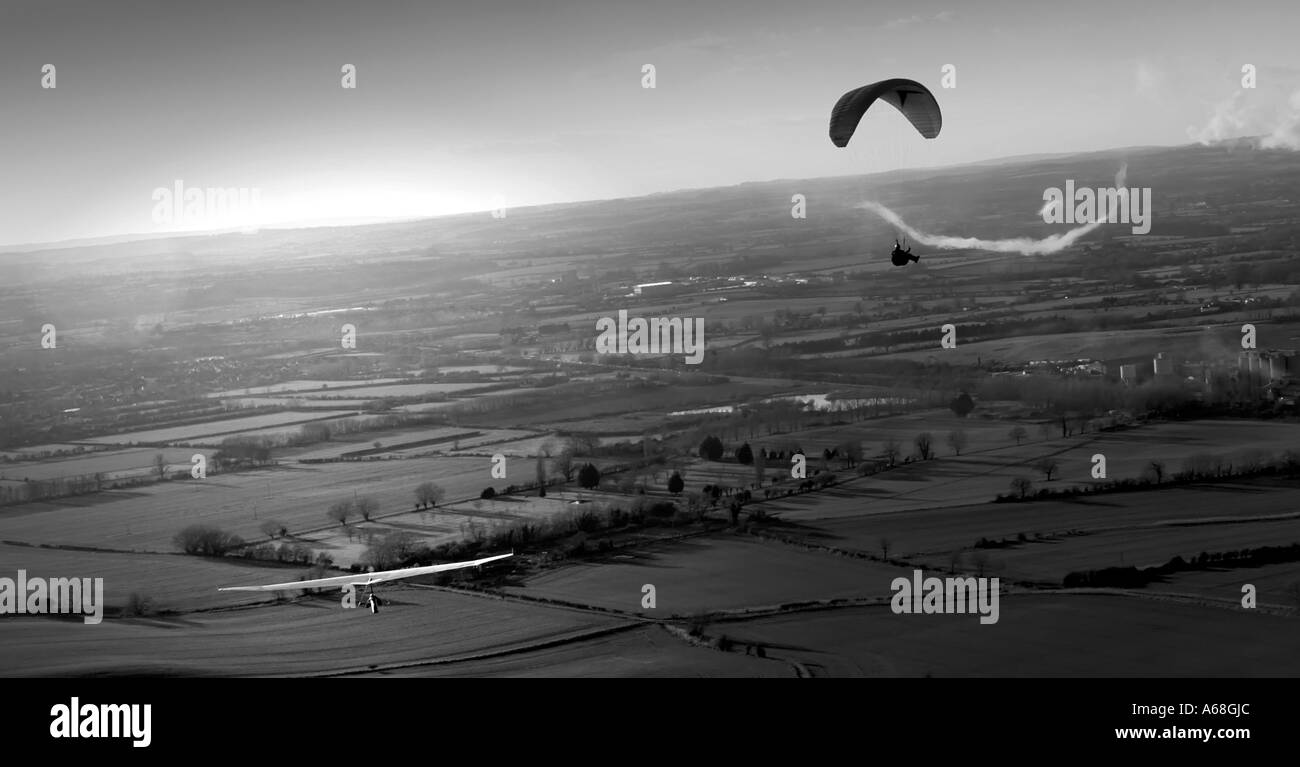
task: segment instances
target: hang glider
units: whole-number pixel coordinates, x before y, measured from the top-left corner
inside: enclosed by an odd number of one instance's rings
[[[296,589],[355,586],[369,586],[380,583],[440,572],[478,566],[513,556],[514,552],[470,561],[423,566],[376,572],[359,573],[333,577],[256,586],[236,586],[219,588],[218,591],[279,591]]]

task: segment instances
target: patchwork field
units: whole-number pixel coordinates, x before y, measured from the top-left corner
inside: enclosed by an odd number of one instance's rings
[[[176,532],[193,523],[212,524],[250,540],[261,537],[260,524],[272,518],[296,532],[336,525],[325,514],[332,502],[370,495],[378,501],[379,514],[413,509],[415,486],[430,479],[444,486],[449,500],[477,497],[482,489],[492,483],[489,458],[428,457],[403,460],[288,465],[245,472],[211,475],[206,480],[178,480],[127,490],[0,508],[0,539],[37,543],[84,545],[118,549],[171,552],[175,550],[171,541]]]
[[[442,505],[432,509],[405,512],[373,521],[353,523],[347,532],[335,525],[301,535],[298,539],[317,550],[326,551],[334,558],[336,565],[345,567],[360,561],[370,541],[392,533],[406,533],[415,541],[434,546],[471,537],[471,525],[489,534],[499,527],[524,522],[536,523],[554,517],[576,513],[579,507],[573,505],[577,494],[556,492],[544,498],[510,496],[486,500],[482,499]]]
[[[1030,503],[985,504],[802,522],[792,535],[839,548],[878,552],[881,536],[890,540],[892,553],[898,556],[931,555],[972,547],[983,536],[994,540],[1038,533],[1046,535],[1073,531],[1139,530],[1145,526],[1216,519],[1244,519],[1300,513],[1296,505],[1297,489],[1266,484],[1227,483],[1153,491],[1102,495],[1071,501],[1038,501]],[[1159,532],[1175,538],[1195,528],[1165,527]],[[791,501],[768,504],[775,511]],[[1217,525],[1206,529],[1222,531],[1226,526]]]
[[[1008,548],[987,550],[992,574],[1014,579],[1056,583],[1068,572],[1127,566],[1145,567],[1162,565],[1176,555],[1188,559],[1203,551],[1232,551],[1249,548],[1300,543],[1300,518],[1283,521],[1196,525],[1139,530],[1126,530],[1103,534],[1076,536],[1050,541],[1029,543]]]
[[[768,508],[792,519],[805,520],[981,503],[1012,492],[1010,481],[1018,476],[1030,479],[1034,488],[1095,484],[1091,476],[1094,454],[1106,455],[1108,479],[1145,476],[1153,459],[1164,462],[1166,473],[1180,471],[1184,459],[1198,454],[1233,455],[1252,450],[1278,454],[1300,443],[1300,424],[1202,421],[1155,425],[1126,431],[1005,445],[982,450],[976,441],[960,456],[946,454],[941,447],[937,460],[907,464],[872,476],[849,480],[844,471],[831,467],[846,484],[838,490],[795,498],[786,498]],[[1047,454],[1056,460],[1059,468],[1050,483],[1035,467],[1036,462]],[[809,466],[819,464],[810,457]]]
[[[1300,541],[1299,487],[1282,480],[1239,481],[1034,503],[988,504],[1019,475],[1046,484],[1031,466],[1045,454],[1057,458],[1062,476],[1048,486],[1091,483],[1092,455],[1105,453],[1110,477],[1141,476],[1156,457],[1172,472],[1195,454],[1278,453],[1300,443],[1300,424],[1221,421],[1160,424],[1120,432],[1045,439],[1027,422],[1028,440],[1017,446],[1007,435],[1011,422],[956,417],[940,411],[836,424],[750,439],[751,445],[808,450],[810,470],[821,467],[820,450],[856,438],[871,456],[892,436],[909,452],[916,432],[931,431],[939,458],[860,478],[833,459],[828,467],[842,482],[826,490],[771,500],[755,506],[787,523],[769,534],[906,561],[891,565],[739,533],[648,542],[679,531],[652,527],[634,547],[541,570],[489,597],[402,584],[387,591],[391,603],[378,615],[340,609],[333,595],[279,603],[269,595],[216,592],[216,587],[297,579],[307,569],[176,556],[172,537],[184,526],[202,521],[255,541],[267,519],[289,527],[292,541],[330,554],[340,566],[359,561],[370,542],[395,531],[435,545],[517,523],[630,506],[636,499],[607,489],[632,476],[607,476],[606,490],[554,489],[546,497],[477,498],[481,490],[534,479],[533,459],[553,433],[475,425],[357,433],[320,445],[278,452],[279,466],[0,509],[0,540],[98,547],[118,551],[90,552],[0,544],[0,559],[34,574],[104,577],[109,608],[121,607],[133,592],[178,615],[109,619],[99,626],[36,617],[6,618],[1,674],[157,673],[161,674],[564,675],[1094,675],[1124,668],[1141,675],[1250,675],[1267,666],[1283,669],[1300,624],[1291,614],[1247,613],[1210,606],[1206,597],[1238,601],[1242,582],[1257,584],[1260,603],[1288,610],[1300,597],[1294,566],[1181,573],[1130,596],[1039,593],[1009,584],[1014,579],[1054,585],[1070,570],[1161,564],[1174,556]],[[895,616],[886,606],[893,578],[910,576],[914,567],[1003,577],[1000,621],[984,627],[975,616]],[[0,469],[38,467],[43,472],[148,471],[159,449],[133,448]],[[647,620],[689,622],[706,612],[731,614],[706,620],[705,635],[765,647],[765,658],[698,646]],[[693,459],[681,462],[689,493],[709,484],[749,486],[753,467]],[[258,416],[193,427],[136,433],[135,439],[214,439],[196,431],[297,429],[296,423],[258,421]],[[325,514],[331,503],[363,496],[379,501],[377,517],[342,528]],[[877,599],[883,604],[742,617],[797,602]],[[652,501],[662,499],[672,462],[637,472]],[[414,487],[429,479],[448,491],[436,509],[414,509]],[[306,464],[297,461],[376,449],[390,459]],[[1016,538],[1022,532],[1027,540],[1005,548],[973,548],[978,538]],[[948,429],[965,430],[969,443],[958,457],[945,444]],[[638,440],[641,432],[621,416],[606,433]],[[490,454],[510,455],[507,479],[491,477]],[[192,449],[167,449],[168,462],[186,466]],[[656,605],[642,608],[645,584],[655,585]],[[271,420],[318,415],[315,411],[271,415]],[[732,450],[746,435],[723,436]],[[596,421],[566,427],[596,432]],[[1114,643],[1114,636],[1137,636],[1141,641]],[[768,476],[786,469],[770,461]]]

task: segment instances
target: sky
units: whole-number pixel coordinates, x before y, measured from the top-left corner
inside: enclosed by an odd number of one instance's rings
[[[0,245],[143,233],[391,220],[781,179],[872,173],[902,167],[942,166],[1024,154],[1076,152],[1275,132],[1291,142],[1300,112],[1300,5],[1293,2],[947,2],[627,0],[421,2],[393,0],[300,3],[7,0],[0,6]],[[840,94],[891,76],[916,79],[932,89],[945,112],[942,134],[926,141],[884,103],[869,111],[847,149],[834,147],[827,135],[829,113]],[[165,202],[180,181],[181,190],[244,189],[249,203],[196,216]],[[1258,88],[1240,88],[1244,64],[1257,67]],[[955,66],[955,88],[941,88],[943,66]],[[342,88],[343,66],[355,65],[355,88]],[[655,88],[642,87],[647,63],[655,67]]]

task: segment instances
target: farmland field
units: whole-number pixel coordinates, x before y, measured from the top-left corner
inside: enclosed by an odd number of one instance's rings
[[[833,461],[831,467],[846,484],[814,499],[810,496],[781,499],[769,508],[790,519],[815,519],[982,503],[1012,492],[1010,482],[1017,477],[1030,478],[1035,488],[1095,484],[1091,476],[1094,455],[1101,453],[1107,458],[1107,478],[1144,477],[1152,460],[1161,459],[1169,473],[1180,471],[1183,460],[1198,454],[1233,455],[1253,449],[1275,454],[1291,448],[1300,437],[1300,425],[1288,423],[1253,423],[1229,421],[1203,421],[1188,423],[1163,424],[1124,431],[1025,442],[1020,446],[1005,441],[1002,446],[982,444],[972,430],[970,446],[958,457],[939,446],[937,460],[910,463],[879,474],[850,480]],[[1057,460],[1058,470],[1051,483],[1046,483],[1033,466],[1046,454]],[[809,467],[817,466],[820,459],[810,455]],[[893,431],[905,432],[895,417]],[[708,464],[700,464],[700,471],[709,472]]]
[[[994,573],[1006,578],[1058,583],[1067,572],[1127,566],[1145,567],[1162,565],[1174,556],[1190,559],[1202,551],[1231,551],[1240,549],[1300,543],[1300,517],[1283,521],[1195,525],[1139,530],[1124,530],[1111,533],[1067,537],[1059,540],[1029,543],[1011,548],[989,550],[988,555]]]
[[[545,498],[509,496],[488,500],[477,499],[458,503],[441,504],[434,508],[418,511],[407,511],[367,522],[355,522],[347,532],[336,525],[300,535],[299,540],[316,550],[329,552],[337,565],[345,567],[360,561],[371,537],[379,538],[390,533],[405,533],[415,541],[434,546],[467,538],[470,523],[482,527],[485,533],[491,534],[496,528],[522,522],[538,523],[549,518],[573,513],[576,507],[571,505],[574,494],[555,492]]]
[[[450,450],[458,439],[467,439],[478,434],[482,439],[483,433],[478,429],[453,427],[434,427],[406,430],[361,432],[336,436],[328,442],[307,447],[290,449],[278,452],[278,456],[295,460],[316,460],[337,458],[347,453],[374,449],[374,442],[398,450],[403,445],[411,443],[445,439],[446,441],[413,449],[429,449]],[[491,430],[486,435],[498,438],[507,438],[516,432]]]
[[[273,600],[275,595],[251,592],[220,593],[218,587],[244,583],[279,582],[296,579],[306,571],[306,566],[284,566],[254,563],[241,560],[204,558],[175,554],[151,554],[73,550],[0,544],[0,562],[4,562],[5,577],[14,577],[13,569],[26,569],[28,577],[103,578],[104,604],[111,608],[121,608],[133,592],[148,599],[155,610],[184,612]]]
[[[662,544],[632,553],[618,554],[604,561],[566,566],[529,579],[523,587],[508,589],[515,593],[598,606],[656,617],[690,614],[705,611],[774,606],[792,601],[861,597],[888,597],[892,578],[910,575],[910,570],[824,554],[742,537],[713,539],[694,539]],[[653,610],[641,607],[642,587],[646,583],[656,586],[657,604]]]
[[[894,615],[887,606],[853,608],[717,623],[709,630],[745,642],[761,642],[773,648],[768,656],[802,662],[817,675],[852,676],[1124,676],[1147,677],[1190,676],[1300,676],[1290,658],[1300,637],[1300,622],[1294,618],[1157,600],[1112,596],[1023,594],[1001,598],[999,622],[983,626],[976,615]]]
[[[355,414],[355,411],[334,410],[330,411],[287,411],[262,415],[239,417],[190,425],[124,433],[103,437],[89,438],[87,442],[102,444],[159,443],[190,440],[217,435],[302,423]]]
[[[510,457],[534,457],[542,454],[542,449],[549,442],[553,453],[559,441],[553,433],[542,433],[518,431],[514,432],[522,438],[501,442],[485,437],[464,440],[460,443],[461,447],[459,454],[463,454],[472,450],[476,452],[484,452],[480,450],[474,450],[478,445],[491,441],[490,452],[494,454],[498,453]],[[508,434],[504,430],[493,430],[494,435]]]
[[[1296,513],[1296,490],[1264,484],[1227,483],[1153,491],[1099,495],[1075,500],[1052,500],[1027,503],[983,504],[800,522],[798,536],[830,546],[863,551],[877,551],[881,536],[889,538],[898,556],[941,553],[971,547],[981,536],[992,539],[1015,538],[1020,533],[1045,535],[1076,530],[1088,531],[1125,530],[1169,522],[1230,518],[1263,517]],[[1164,528],[1164,534],[1180,535],[1183,528]],[[767,505],[777,510],[790,501],[785,500]]]
[[[644,626],[628,630],[527,652],[453,664],[416,666],[388,672],[373,672],[378,676],[394,676],[551,677],[792,677],[796,675],[793,667],[780,661],[735,653],[724,653],[708,648],[689,645],[658,626]]]
[[[5,618],[5,652],[0,657],[0,675],[45,675],[133,673],[203,675],[304,675],[470,657],[574,637],[620,624],[616,618],[412,587],[397,587],[386,590],[387,607],[375,616],[363,609],[344,610],[333,596],[198,615],[106,621],[96,626],[44,618]]]
[[[319,392],[331,392],[336,390],[395,383],[402,381],[402,378],[381,378],[364,381],[352,380],[295,380],[271,385],[251,387],[244,389],[230,390],[208,394],[208,398],[219,398],[261,395],[277,393]]]
[[[1166,582],[1150,585],[1147,589],[1155,591],[1203,595],[1223,600],[1239,602],[1243,597],[1242,587],[1246,584],[1255,585],[1258,605],[1271,605],[1291,609],[1300,609],[1300,567],[1295,563],[1283,563],[1254,567],[1232,568],[1220,568],[1178,573],[1168,578]]]
[[[485,383],[429,383],[395,384],[376,386],[368,386],[343,390],[339,394],[346,397],[356,398],[408,397],[435,394],[451,394],[470,391],[493,385],[490,381]],[[335,395],[329,390],[314,390],[309,392],[304,392],[303,397],[311,399],[326,399]]]
[[[29,479],[36,480],[93,475],[101,472],[110,477],[117,474],[134,470],[153,470],[156,456],[162,454],[169,466],[178,468],[182,465],[189,467],[195,450],[179,448],[132,448],[130,449],[102,450],[81,456],[62,459],[50,459],[35,463],[0,465],[0,478],[15,480]]]
[[[173,481],[150,486],[0,509],[0,538],[22,542],[99,546],[118,549],[171,552],[175,550],[170,539],[184,526],[198,523],[213,524],[248,539],[260,538],[260,524],[271,518],[287,526],[291,532],[337,525],[325,515],[330,504],[360,495],[373,496],[379,503],[379,514],[412,509],[414,487],[425,479],[438,481],[447,491],[447,500],[475,497],[490,483],[490,459],[429,457],[401,460],[292,465],[237,473],[209,475],[206,479]]]
[[[98,445],[70,444],[59,444],[55,443],[21,447],[10,450],[0,451],[0,456],[6,457],[13,461],[18,462],[38,460],[48,460],[38,457],[42,454],[48,453],[52,454],[61,451],[70,456],[77,454],[83,454],[104,448]],[[64,456],[54,456],[55,459]]]
[[[442,375],[466,373],[473,373],[483,375],[489,375],[527,372],[532,369],[518,366],[500,365],[493,364],[491,365],[461,365],[439,366],[436,371]]]

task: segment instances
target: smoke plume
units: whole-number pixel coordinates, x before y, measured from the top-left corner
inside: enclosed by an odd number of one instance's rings
[[[1078,226],[1066,232],[1039,239],[1024,237],[1004,239],[984,239],[976,237],[933,234],[919,230],[909,225],[895,212],[880,203],[869,201],[857,206],[875,213],[916,242],[934,248],[949,250],[981,250],[1003,253],[1018,253],[1027,255],[1051,254],[1063,250],[1107,222],[1110,216],[1098,216],[1095,221]],[[1115,179],[1115,188],[1121,191],[1122,200],[1126,203],[1128,194],[1126,184],[1127,164],[1119,169]],[[1047,209],[1046,204],[1040,214]]]

